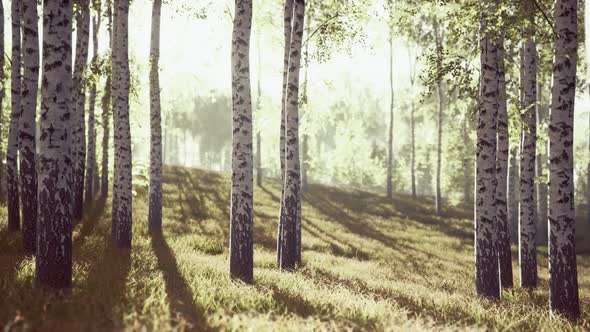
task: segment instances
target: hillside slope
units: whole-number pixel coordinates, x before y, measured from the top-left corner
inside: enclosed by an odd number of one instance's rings
[[[445,211],[444,218],[435,217],[430,208],[433,202],[397,195],[391,205],[384,197],[360,191],[352,191],[314,185],[303,196],[303,266],[295,273],[282,273],[277,270],[275,249],[276,227],[280,190],[277,181],[265,180],[263,188],[255,188],[255,284],[249,285],[229,280],[227,271],[230,184],[228,175],[207,171],[174,167],[165,169],[164,202],[164,237],[151,238],[147,231],[147,198],[145,188],[139,188],[134,201],[134,247],[130,254],[110,247],[110,201],[97,201],[89,208],[84,220],[74,231],[74,286],[71,295],[50,297],[33,290],[34,259],[24,257],[19,248],[19,235],[6,233],[6,210],[1,208],[0,224],[0,326],[15,324],[43,330],[113,330],[146,328],[150,330],[228,330],[245,328],[271,330],[314,330],[375,329],[379,330],[420,329],[454,330],[467,328],[537,330],[542,329],[589,328],[590,258],[583,256],[578,258],[582,302],[583,318],[576,326],[560,320],[549,321],[548,306],[547,259],[539,255],[540,288],[530,293],[519,289],[502,293],[502,302],[494,303],[474,296],[472,223],[466,211]]]

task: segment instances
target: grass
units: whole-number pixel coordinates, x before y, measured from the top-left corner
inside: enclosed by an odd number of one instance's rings
[[[175,167],[165,169],[164,202],[164,236],[151,238],[147,230],[147,193],[139,187],[134,202],[134,231],[133,248],[129,253],[110,246],[110,201],[101,200],[88,207],[83,221],[74,230],[74,280],[71,294],[49,294],[33,289],[34,258],[25,257],[20,249],[20,235],[6,232],[6,209],[0,210],[0,325],[39,330],[146,330],[162,331],[203,330],[435,330],[481,329],[502,330],[584,330],[590,328],[590,259],[585,254],[578,257],[582,319],[573,323],[550,316],[548,312],[548,277],[546,251],[542,248],[539,255],[540,288],[532,292],[516,289],[503,292],[501,302],[493,302],[477,297],[474,291],[474,276],[472,223],[468,211],[459,209],[444,210],[444,217],[433,216],[432,201],[397,194],[391,204],[382,196],[360,191],[312,185],[303,198],[303,265],[296,273],[282,273],[277,270],[275,247],[276,227],[280,190],[277,181],[266,179],[263,188],[255,188],[255,284],[249,285],[230,280],[228,276],[229,176],[220,173]]]

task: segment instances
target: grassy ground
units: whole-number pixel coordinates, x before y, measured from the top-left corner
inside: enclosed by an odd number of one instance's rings
[[[578,257],[583,317],[577,324],[550,318],[548,311],[547,261],[544,255],[539,256],[540,288],[532,293],[517,289],[503,293],[501,302],[492,302],[475,297],[472,236],[472,223],[467,211],[447,210],[443,218],[435,217],[431,211],[432,202],[399,195],[394,198],[393,207],[383,196],[314,185],[304,194],[303,215],[303,266],[295,273],[282,273],[277,270],[275,249],[276,221],[280,193],[278,183],[270,180],[255,191],[255,284],[248,285],[228,279],[229,177],[217,173],[179,168],[166,168],[164,191],[164,237],[151,238],[146,229],[147,205],[145,189],[139,190],[134,201],[134,246],[131,252],[124,252],[110,246],[110,201],[97,201],[90,207],[84,220],[74,231],[74,287],[68,296],[44,294],[32,289],[35,259],[25,257],[20,250],[20,236],[6,232],[6,208],[0,210],[0,326],[24,326],[39,330],[193,330],[231,330],[247,328],[253,330],[429,330],[486,329],[543,330],[590,329],[590,258]]]

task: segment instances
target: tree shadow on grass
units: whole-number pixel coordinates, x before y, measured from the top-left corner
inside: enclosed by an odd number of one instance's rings
[[[78,235],[73,241],[73,248],[79,248],[84,242],[87,237],[92,234],[96,227],[99,222],[104,215],[106,203],[106,197],[101,195],[97,199],[86,205],[85,215],[81,223],[82,224]]]
[[[169,246],[161,233],[151,233],[151,240],[152,248],[157,258],[159,268],[163,273],[166,286],[166,291],[169,299],[170,311],[174,325],[177,325],[181,331],[184,324],[189,324],[183,327],[191,330],[206,331],[211,330],[206,318],[204,309],[194,301],[194,296],[191,289],[184,278],[180,273],[178,264],[173,252]]]

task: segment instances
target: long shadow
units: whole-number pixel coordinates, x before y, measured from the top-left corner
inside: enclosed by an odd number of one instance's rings
[[[97,225],[100,220],[104,215],[106,203],[106,196],[101,195],[98,199],[86,205],[85,214],[80,231],[78,235],[73,241],[73,248],[78,248],[83,244],[85,240],[95,229]]]
[[[82,285],[81,284],[78,303],[86,303],[98,306],[97,310],[102,314],[100,315],[93,314],[93,317],[86,317],[92,322],[91,326],[102,329],[119,329],[123,327],[125,305],[126,284],[131,265],[131,258],[129,250],[119,248],[105,235],[102,240],[109,242],[103,247],[103,251],[92,264],[86,284]]]
[[[166,286],[166,291],[169,298],[171,315],[178,314],[178,318],[172,318],[177,325],[181,325],[186,321],[190,326],[186,327],[190,330],[207,331],[212,329],[207,322],[204,309],[196,303],[190,287],[180,273],[178,264],[173,252],[167,243],[162,234],[154,233],[151,237],[152,248],[157,258],[159,269],[163,272]]]

